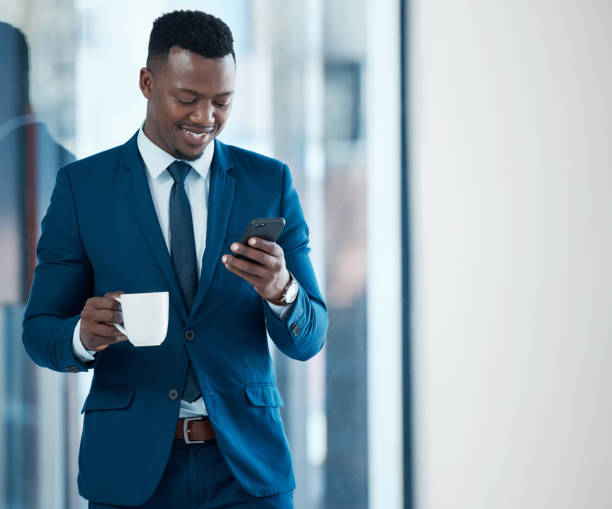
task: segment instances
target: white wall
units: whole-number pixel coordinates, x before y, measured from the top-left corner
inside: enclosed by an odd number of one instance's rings
[[[417,509],[583,509],[612,507],[612,129],[612,3],[606,0],[415,0],[411,3],[411,183],[413,243],[413,338]]]

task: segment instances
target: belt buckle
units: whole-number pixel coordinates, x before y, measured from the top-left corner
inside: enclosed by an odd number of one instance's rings
[[[191,440],[187,434],[191,431],[188,427],[188,423],[192,421],[201,421],[205,418],[200,416],[201,417],[196,417],[184,418],[183,423],[183,437],[186,444],[194,444],[205,443],[205,440]]]

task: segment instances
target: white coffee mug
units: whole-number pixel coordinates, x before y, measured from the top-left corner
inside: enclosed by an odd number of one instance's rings
[[[121,333],[127,336],[129,341],[135,346],[159,346],[165,339],[167,334],[169,311],[169,292],[151,292],[149,293],[142,293],[122,294],[114,299],[121,303],[124,325],[113,324]]]

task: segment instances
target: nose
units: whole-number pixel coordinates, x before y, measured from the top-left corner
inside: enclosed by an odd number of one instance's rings
[[[200,101],[190,116],[190,120],[194,123],[201,124],[207,124],[214,123],[214,108],[210,101]]]

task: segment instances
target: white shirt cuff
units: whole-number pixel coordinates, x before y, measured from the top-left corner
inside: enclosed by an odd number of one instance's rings
[[[73,353],[77,358],[83,362],[89,362],[94,360],[95,351],[90,351],[86,350],[80,339],[80,325],[81,321],[80,318],[76,325],[73,333],[72,346]]]
[[[266,300],[266,302],[274,314],[282,321],[294,304],[294,303],[289,304],[291,305],[283,306],[277,305],[270,302]]]

